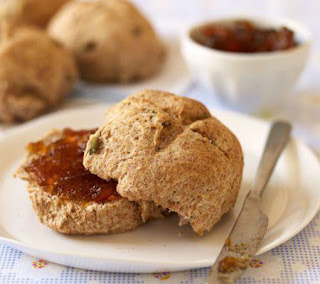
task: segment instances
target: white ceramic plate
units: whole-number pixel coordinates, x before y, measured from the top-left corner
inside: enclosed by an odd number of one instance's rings
[[[181,54],[179,46],[179,40],[176,32],[177,28],[173,25],[173,29],[161,29],[160,34],[166,49],[166,58],[163,67],[160,72],[147,79],[138,82],[126,84],[91,84],[83,82],[79,82],[75,91],[76,96],[85,97],[93,99],[99,99],[100,101],[108,97],[109,103],[114,97],[114,101],[118,101],[129,95],[147,88],[150,89],[157,89],[178,94],[182,94],[185,89],[190,85],[190,77],[188,69]]]
[[[174,216],[165,220],[150,222],[132,232],[107,236],[66,236],[55,232],[41,224],[35,216],[22,181],[11,176],[22,159],[25,145],[30,141],[38,139],[52,128],[60,128],[64,127],[83,128],[95,127],[103,123],[106,106],[99,105],[75,110],[63,111],[49,115],[9,131],[7,135],[0,140],[1,163],[0,168],[0,230],[1,240],[14,247],[31,255],[43,258],[53,262],[88,269],[121,272],[147,272],[174,271],[209,266],[214,262],[234,222],[253,177],[262,151],[268,130],[270,124],[249,117],[229,112],[218,111],[213,113],[233,130],[240,139],[245,155],[245,166],[243,184],[235,208],[210,232],[201,237],[195,235],[188,226],[178,227],[178,221]],[[320,203],[320,168],[317,158],[302,142],[292,139],[279,161],[272,178],[263,197],[263,207],[270,219],[269,229],[259,253],[265,252],[289,239],[307,225],[318,211]]]

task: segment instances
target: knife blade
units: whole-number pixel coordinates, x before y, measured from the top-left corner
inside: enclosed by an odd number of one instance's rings
[[[291,126],[288,122],[280,121],[275,121],[272,125],[256,175],[250,191],[246,197],[242,208],[233,228],[212,268],[209,273],[207,279],[207,284],[228,284],[235,283],[249,266],[252,257],[256,254],[267,231],[268,225],[268,218],[261,208],[261,197],[280,155],[290,138]]]

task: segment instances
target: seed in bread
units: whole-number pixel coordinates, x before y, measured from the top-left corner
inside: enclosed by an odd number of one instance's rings
[[[92,154],[87,147],[84,156],[84,166],[92,173],[104,179],[115,179],[118,183],[117,190],[120,195],[127,198],[131,201],[141,200],[154,202],[164,208],[177,213],[180,217],[180,224],[190,223],[195,232],[202,234],[205,230],[210,231],[220,218],[232,208],[236,200],[239,190],[242,176],[243,164],[243,156],[240,144],[236,137],[228,128],[215,118],[211,116],[210,112],[200,103],[194,100],[155,90],[145,90],[124,100],[107,111],[105,124],[99,128],[95,134],[91,135],[88,143],[95,139],[99,139],[99,149]]]
[[[79,67],[81,78],[88,81],[101,82],[125,82],[134,81],[148,77],[154,74],[161,68],[164,57],[164,50],[163,46],[151,25],[148,21],[138,10],[134,5],[127,1],[123,0],[104,0],[102,1],[73,1],[65,5],[55,16],[50,23],[48,29],[49,34],[61,42],[74,53]]]
[[[37,28],[25,27],[17,27],[9,31],[5,37],[1,33],[0,50],[0,121],[8,123],[25,121],[33,118],[61,104],[64,99],[72,89],[77,79],[77,72],[75,63],[71,54],[64,49],[61,45],[52,39],[43,31]]]
[[[51,131],[44,139],[34,143],[30,143],[27,148],[27,159],[18,170],[16,175],[28,181],[28,189],[34,210],[41,222],[59,232],[67,234],[103,234],[116,233],[133,230],[151,218],[159,218],[163,217],[159,209],[153,203],[147,202],[134,203],[120,196],[116,191],[117,183],[113,180],[103,180],[87,171],[83,166],[82,161],[84,149],[89,136],[94,130],[73,131],[69,128],[62,131]]]

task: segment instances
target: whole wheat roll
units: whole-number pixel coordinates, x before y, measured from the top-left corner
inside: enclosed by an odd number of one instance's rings
[[[118,181],[117,192],[131,201],[143,200],[150,201],[164,208],[177,213],[180,217],[180,224],[189,223],[197,234],[202,234],[205,230],[210,231],[220,218],[232,208],[236,200],[240,187],[243,168],[243,153],[239,142],[235,135],[224,125],[210,114],[204,105],[194,100],[155,90],[146,90],[129,97],[107,111],[105,123],[89,139],[84,157],[84,166],[92,173],[104,179],[112,178]]]

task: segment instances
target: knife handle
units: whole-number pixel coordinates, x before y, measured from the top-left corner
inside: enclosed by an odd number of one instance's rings
[[[263,192],[281,153],[284,148],[289,140],[290,139],[291,125],[289,122],[279,121],[275,121],[272,125],[269,134],[265,147],[263,155],[260,161],[259,165],[253,184],[250,195],[259,199],[260,199]]]

